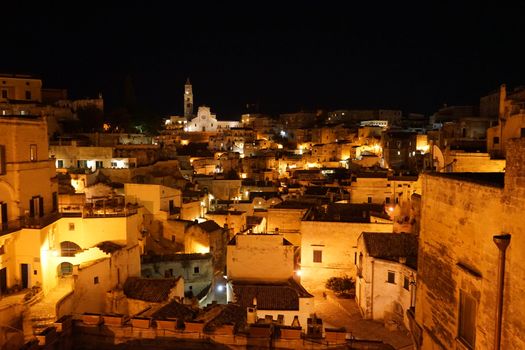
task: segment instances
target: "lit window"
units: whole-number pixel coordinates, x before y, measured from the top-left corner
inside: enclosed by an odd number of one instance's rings
[[[37,161],[37,145],[33,144],[31,144],[30,147],[30,160],[33,161]]]

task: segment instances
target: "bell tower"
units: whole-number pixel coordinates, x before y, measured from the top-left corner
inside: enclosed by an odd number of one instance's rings
[[[193,97],[192,86],[190,82],[189,78],[188,78],[185,84],[184,95],[184,116],[190,120],[193,116]]]

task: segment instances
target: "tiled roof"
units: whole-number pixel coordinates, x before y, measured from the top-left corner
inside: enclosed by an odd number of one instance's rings
[[[304,194],[307,195],[311,195],[322,196],[327,195],[329,189],[327,187],[311,186],[309,187],[307,187]]]
[[[253,199],[260,197],[264,198],[266,200],[276,197],[276,198],[280,198],[280,195],[278,191],[252,191],[249,193],[249,197],[253,202]]]
[[[363,223],[370,222],[370,216],[380,217],[385,219],[389,219],[384,210],[384,206],[380,204],[358,203],[329,203],[325,210],[320,210],[314,211],[308,220],[319,221],[353,222],[361,222]]]
[[[109,241],[105,241],[103,242],[98,244],[97,247],[101,250],[107,254],[109,254],[121,249],[122,248],[126,245],[120,245],[114,242]]]
[[[363,238],[367,250],[370,256],[377,258],[394,261],[399,261],[399,258],[406,258],[406,264],[411,267],[416,268],[415,264],[417,260],[418,246],[418,238],[416,235],[404,233],[393,233],[371,232],[362,232]]]
[[[141,263],[151,263],[165,261],[169,262],[174,261],[181,261],[204,260],[211,260],[211,253],[174,253],[176,254],[153,255],[141,255]]]
[[[171,301],[173,302],[168,303],[152,314],[153,317],[159,319],[176,318],[178,319],[191,320],[195,317],[196,313],[190,308],[176,301]]]
[[[272,207],[272,208],[277,209],[308,209],[314,206],[314,204],[300,201],[295,201],[287,200]]]
[[[129,277],[124,284],[124,294],[129,298],[151,302],[163,302],[167,300],[171,291],[176,285],[180,278],[151,278]]]
[[[206,325],[206,329],[211,330],[217,327],[227,324],[233,325],[237,328],[242,328],[246,323],[246,309],[236,304],[228,304],[224,306],[221,305],[223,308],[219,315],[213,319]]]
[[[252,306],[254,296],[257,300],[257,308],[261,310],[299,310],[299,298],[309,298],[314,297],[292,278],[287,281],[282,283],[262,284],[251,282],[233,281],[233,290],[237,304],[244,308]]]
[[[221,225],[220,227],[216,222],[212,220],[209,220],[198,224],[198,226],[202,228],[205,231],[209,233],[217,230],[221,229]]]

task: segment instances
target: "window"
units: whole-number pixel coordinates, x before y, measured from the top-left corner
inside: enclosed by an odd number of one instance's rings
[[[97,276],[95,277],[94,278],[94,284],[99,284],[99,277]]]
[[[409,278],[406,276],[404,276],[403,287],[404,289],[409,290],[409,284],[410,286]]]
[[[37,145],[35,144],[31,144],[30,147],[30,160],[33,161],[37,161]]]
[[[476,300],[472,296],[465,292],[461,290],[460,293],[460,298],[459,321],[458,337],[469,349],[474,349],[475,345],[476,315]]]
[[[34,270],[34,275],[37,275],[38,273],[38,271],[36,270]]]
[[[2,98],[7,99],[8,97],[8,91],[6,90],[2,90]]]
[[[322,251],[320,250],[313,250],[313,262],[316,263],[322,263]]]
[[[96,166],[96,170],[97,169],[103,168],[103,161],[97,161],[95,162]]]
[[[520,133],[520,137],[523,137],[521,138],[525,137],[525,128],[521,128]]]
[[[2,175],[6,174],[6,156],[5,147],[4,145],[0,145],[0,175]]]
[[[395,284],[395,272],[391,271],[388,271],[387,280],[388,283]]]
[[[494,145],[499,144],[499,137],[494,137],[493,139],[493,143]]]
[[[69,223],[69,231],[74,231],[75,229],[75,223]]]
[[[199,274],[200,270],[201,269],[197,266],[195,267],[194,268],[194,274]]]
[[[372,197],[370,196],[368,196],[367,202],[370,203],[372,203]]]
[[[57,163],[57,168],[63,168],[64,166],[64,161],[62,160],[58,160]]]
[[[386,197],[385,199],[385,203],[388,204],[390,204],[391,200],[391,198],[390,197]]]
[[[58,210],[58,194],[57,192],[53,192],[52,195],[52,211],[55,212]]]
[[[39,196],[34,196],[29,202],[29,216],[32,217],[40,217],[44,216],[44,202],[43,197]]]
[[[60,243],[61,256],[64,257],[74,257],[76,253],[80,252],[82,250],[76,243],[69,241],[64,241]]]
[[[31,100],[32,97],[31,92],[32,91],[25,91],[25,96],[26,100]]]

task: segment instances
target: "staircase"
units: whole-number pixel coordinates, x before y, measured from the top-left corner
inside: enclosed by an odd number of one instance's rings
[[[53,325],[57,318],[56,315],[56,306],[57,302],[73,290],[72,279],[71,277],[64,277],[66,278],[61,278],[57,286],[46,294],[39,300],[28,308],[25,312],[23,322],[24,337],[25,341],[32,339],[36,333],[38,333],[47,327]]]

